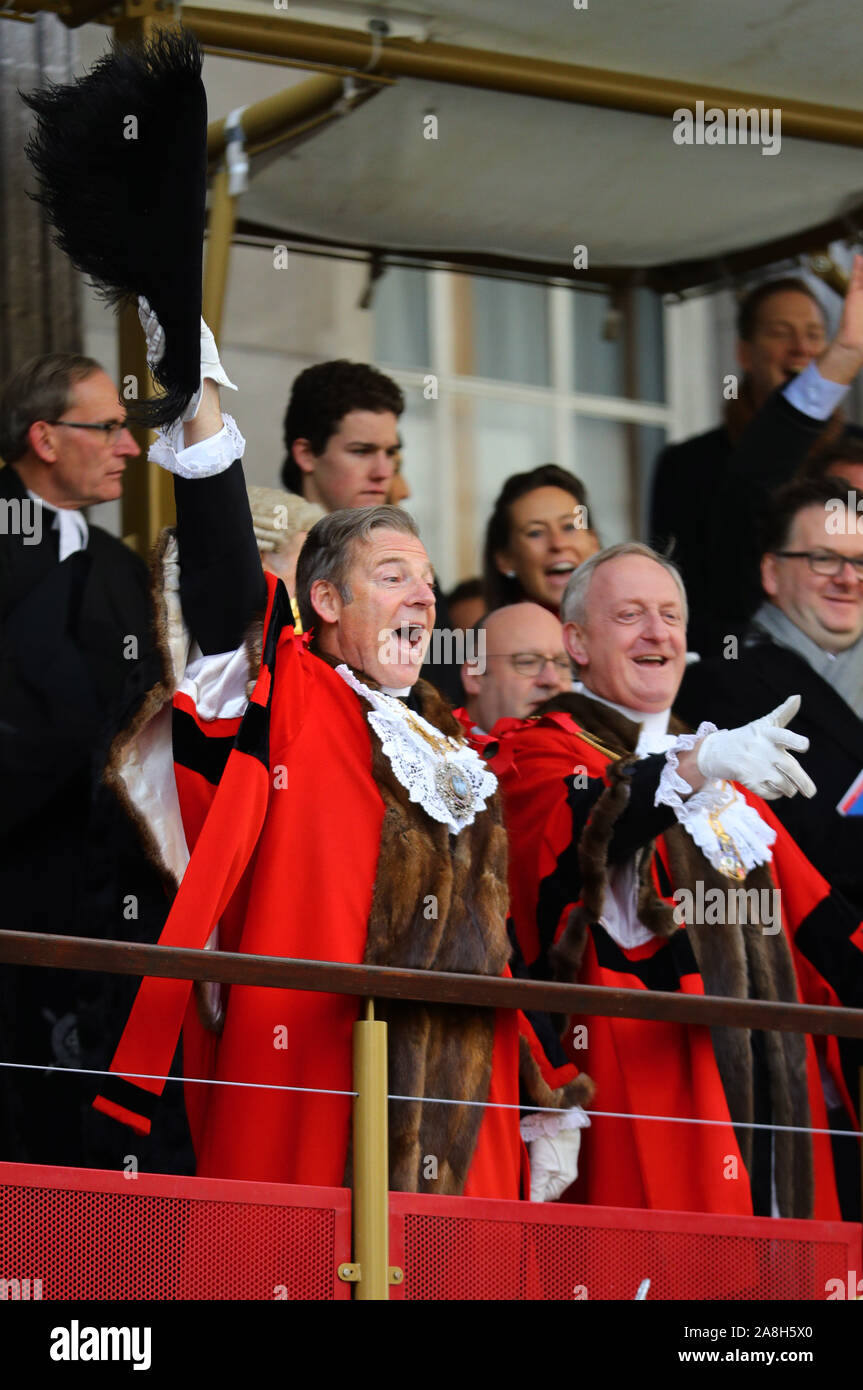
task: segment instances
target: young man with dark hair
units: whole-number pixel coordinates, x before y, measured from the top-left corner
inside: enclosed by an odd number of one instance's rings
[[[284,421],[285,458],[281,475],[283,487],[325,507],[329,511],[345,507],[379,505],[385,503],[401,450],[397,424],[405,404],[403,394],[395,382],[368,364],[337,360],[306,368],[294,382]]]
[[[371,365],[341,359],[315,365],[301,372],[293,384],[284,422],[285,459],[281,473],[283,487],[323,506],[328,511],[389,503],[401,464],[402,442],[397,423],[406,406],[402,391],[394,381]],[[422,673],[456,705],[462,696],[458,665],[434,659],[434,653]],[[443,594],[434,581],[438,628],[449,629],[450,623]]]
[[[790,479],[810,451],[847,430],[837,408],[863,363],[863,258],[856,256],[839,328],[828,344],[823,311],[803,280],[788,277],[759,286],[740,304],[737,353],[743,374],[738,397],[728,401],[722,426],[663,450],[654,477],[650,524],[651,542],[659,552],[671,555],[683,573],[691,608],[690,643],[705,657],[720,656],[725,636],[741,630],[759,602],[758,561],[758,523],[771,493]]]

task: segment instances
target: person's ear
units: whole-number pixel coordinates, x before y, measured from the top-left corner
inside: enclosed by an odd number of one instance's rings
[[[27,440],[30,451],[44,463],[53,463],[57,461],[58,455],[58,446],[51,426],[46,421],[37,421],[29,426],[27,433]]]
[[[478,696],[481,689],[481,675],[477,663],[465,662],[461,668],[461,678],[462,684],[466,692],[470,696]]]
[[[512,563],[511,558],[506,551],[496,552],[493,556],[493,563],[499,572],[509,578],[514,578],[516,573]]]
[[[772,553],[767,553],[761,558],[761,582],[764,592],[771,597],[775,597],[778,592],[776,557]]]
[[[563,640],[565,649],[572,660],[580,667],[586,667],[589,661],[587,649],[584,640],[583,630],[576,622],[570,621],[563,624]]]
[[[299,438],[294,440],[291,446],[292,457],[300,469],[310,475],[314,470],[318,461],[318,457],[312,449],[309,440],[304,438]]]
[[[328,580],[318,579],[312,585],[310,591],[310,602],[315,612],[323,622],[334,624],[338,622],[344,606],[344,602],[335,584]]]
[[[751,371],[752,363],[752,347],[751,343],[745,340],[737,339],[735,349],[737,362],[745,375]]]

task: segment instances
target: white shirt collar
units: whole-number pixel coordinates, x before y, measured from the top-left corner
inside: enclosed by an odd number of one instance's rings
[[[610,701],[598,695],[581,682],[575,681],[572,687],[574,693],[585,696],[616,710],[641,728],[637,750],[640,755],[647,753],[666,751],[668,738],[668,726],[672,709],[648,712],[636,710]]]
[[[87,523],[80,510],[65,508],[59,508],[48,502],[31,489],[27,488],[28,496],[57,518],[56,527],[59,531],[59,558],[61,562],[75,552],[85,549],[88,543],[89,531]]]

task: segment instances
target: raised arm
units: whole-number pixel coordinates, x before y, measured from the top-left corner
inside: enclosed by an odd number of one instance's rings
[[[205,656],[233,650],[240,645],[250,622],[266,605],[266,586],[255,539],[241,461],[244,441],[231,417],[222,414],[218,384],[233,386],[223,370],[212,334],[202,321],[201,346],[201,387],[186,413],[188,418],[162,433],[150,456],[174,474],[180,572],[180,592],[185,622]],[[149,363],[157,363],[161,349],[161,328],[142,300],[140,314],[147,338]]]
[[[254,533],[241,460],[237,457],[226,469],[206,478],[174,475],[178,543],[181,569],[180,590],[185,620],[205,656],[238,648],[253,616],[266,606],[266,587]],[[221,436],[225,429],[217,384],[205,378],[199,414],[184,425],[184,459],[191,460],[196,447]]]
[[[863,365],[863,256],[855,255],[840,322],[835,336],[816,360],[793,380],[782,386],[782,377],[777,372],[777,389],[746,428],[729,460],[729,484],[735,490],[748,485],[768,493],[790,480]]]

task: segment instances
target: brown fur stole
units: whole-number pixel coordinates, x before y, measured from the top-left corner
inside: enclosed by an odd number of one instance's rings
[[[707,995],[797,1002],[799,997],[789,944],[785,932],[764,934],[758,921],[742,924],[680,926],[674,922],[672,907],[657,894],[651,873],[654,845],[647,846],[639,859],[638,919],[660,937],[687,930]],[[584,951],[589,923],[601,918],[608,872],[607,853],[614,826],[630,798],[627,770],[633,766],[639,727],[615,710],[585,696],[565,693],[542,706],[543,711],[560,710],[570,713],[578,724],[612,751],[615,759],[609,766],[610,784],[595,805],[579,846],[583,896],[552,955],[556,979],[575,981]],[[805,1038],[797,1033],[764,1031],[773,1124],[810,1126]],[[683,827],[675,823],[664,834],[673,888],[687,888],[694,893],[698,880],[703,881],[705,897],[716,887],[724,894],[731,887],[749,889],[772,892],[776,886],[771,864],[755,868],[739,886],[715,870]],[[815,1196],[811,1136],[774,1131],[774,1172],[779,1211],[786,1217],[810,1217]],[[753,1122],[753,1064],[750,1029],[721,1027],[710,1030],[718,1066],[733,1122]],[[737,1128],[736,1134],[744,1161],[751,1166],[753,1130]],[[670,733],[685,733],[687,727],[672,716]]]
[[[364,963],[472,974],[500,975],[510,956],[505,923],[508,903],[506,838],[498,793],[457,836],[428,816],[398,780],[372,728],[372,774],[386,806]],[[384,1000],[376,1004],[376,1015],[388,1022],[389,1087],[392,1094],[473,1102],[462,1106],[393,1100],[390,1105],[390,1185],[393,1190],[459,1194],[463,1189],[479,1132],[490,1083],[495,1021],[493,1010]],[[546,1084],[526,1044],[519,1049],[522,1091],[532,1104],[563,1108],[590,1100],[593,1084],[585,1077],[553,1092]],[[464,734],[448,703],[433,686],[421,679],[414,688],[421,715],[444,733],[462,739]],[[426,1158],[436,1158],[437,1178],[425,1177]],[[359,671],[359,678],[372,687],[376,684]],[[330,665],[340,663],[318,653]]]
[[[497,794],[458,837],[430,818],[398,782],[371,726],[372,774],[384,801],[385,811],[364,963],[466,973],[500,975],[511,951],[507,933],[507,846]],[[496,1015],[492,1010],[381,1000],[375,1013],[389,1023],[389,1088],[392,1094],[476,1102],[488,1099]],[[395,1190],[459,1193],[463,1189],[484,1112],[480,1105],[443,1105],[420,1101],[390,1103],[390,1186]],[[165,532],[154,554],[153,592],[156,636],[163,655],[164,679],[147,696],[134,721],[115,741],[106,777],[136,825],[146,849],[172,891],[178,886],[158,839],[130,795],[122,768],[136,757],[136,746],[155,717],[164,718],[185,662],[185,640],[177,604],[165,583],[166,557],[172,534]],[[522,1091],[528,1104],[562,1107],[588,1102],[593,1092],[589,1078],[580,1077],[568,1087],[550,1090],[526,1046],[521,1051]],[[463,739],[463,732],[445,699],[422,680],[416,688],[422,715],[443,732]],[[205,987],[195,988],[201,1022],[218,1032],[222,1022]],[[258,619],[246,636],[251,682],[260,664],[263,626]],[[437,1180],[423,1176],[427,1157],[437,1159]],[[340,663],[317,652],[316,656],[334,666]]]

